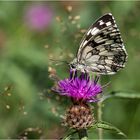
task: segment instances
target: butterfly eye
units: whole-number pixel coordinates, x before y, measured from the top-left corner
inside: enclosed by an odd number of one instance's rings
[[[73,69],[76,68],[74,64],[72,64],[69,66]]]
[[[74,64],[70,64],[70,68],[73,69],[77,68],[76,67],[76,65]]]

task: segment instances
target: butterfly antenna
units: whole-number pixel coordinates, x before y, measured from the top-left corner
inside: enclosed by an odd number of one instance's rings
[[[60,65],[63,64],[63,63],[68,65],[69,63],[67,61],[61,60],[49,59],[50,60],[53,62],[57,62],[56,65]]]

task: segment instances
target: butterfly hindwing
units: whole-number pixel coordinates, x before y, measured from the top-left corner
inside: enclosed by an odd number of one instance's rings
[[[113,16],[111,14],[107,14],[100,18],[89,28],[81,42],[77,55],[77,61],[79,64],[81,63],[86,65],[86,70],[89,71],[97,72],[101,74],[113,74],[117,72],[120,69],[124,67],[124,64],[126,60],[127,54],[124,47],[123,42],[121,38],[119,29],[118,29]]]

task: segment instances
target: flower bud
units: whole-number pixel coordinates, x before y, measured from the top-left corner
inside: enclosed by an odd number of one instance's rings
[[[69,108],[66,113],[64,120],[64,125],[65,125],[71,128],[77,129],[77,130],[81,129],[85,129],[89,127],[93,124],[94,120],[93,114],[92,113],[92,109],[86,104],[81,104],[79,105],[74,105]]]

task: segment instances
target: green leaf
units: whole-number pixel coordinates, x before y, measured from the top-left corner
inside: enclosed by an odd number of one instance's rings
[[[62,138],[62,140],[70,140],[73,134],[74,134],[78,131],[74,131],[67,134],[67,135]]]
[[[121,98],[134,99],[140,99],[140,93],[134,92],[124,92],[118,91],[114,91],[109,94],[104,96],[100,101],[101,102],[105,101],[107,99],[115,97],[115,98],[118,97],[116,98]]]
[[[71,139],[71,135],[67,135],[69,136],[65,136],[62,140],[70,140]]]
[[[98,122],[91,127],[93,128],[97,128],[95,129],[100,128],[107,130],[115,131],[116,133],[125,137],[127,136],[120,130],[118,128],[107,122],[101,121],[103,122]]]
[[[121,92],[117,91],[119,92],[111,92],[112,97],[126,98],[136,99],[140,99],[140,93],[132,92]]]
[[[84,137],[80,140],[88,140],[88,137]]]

